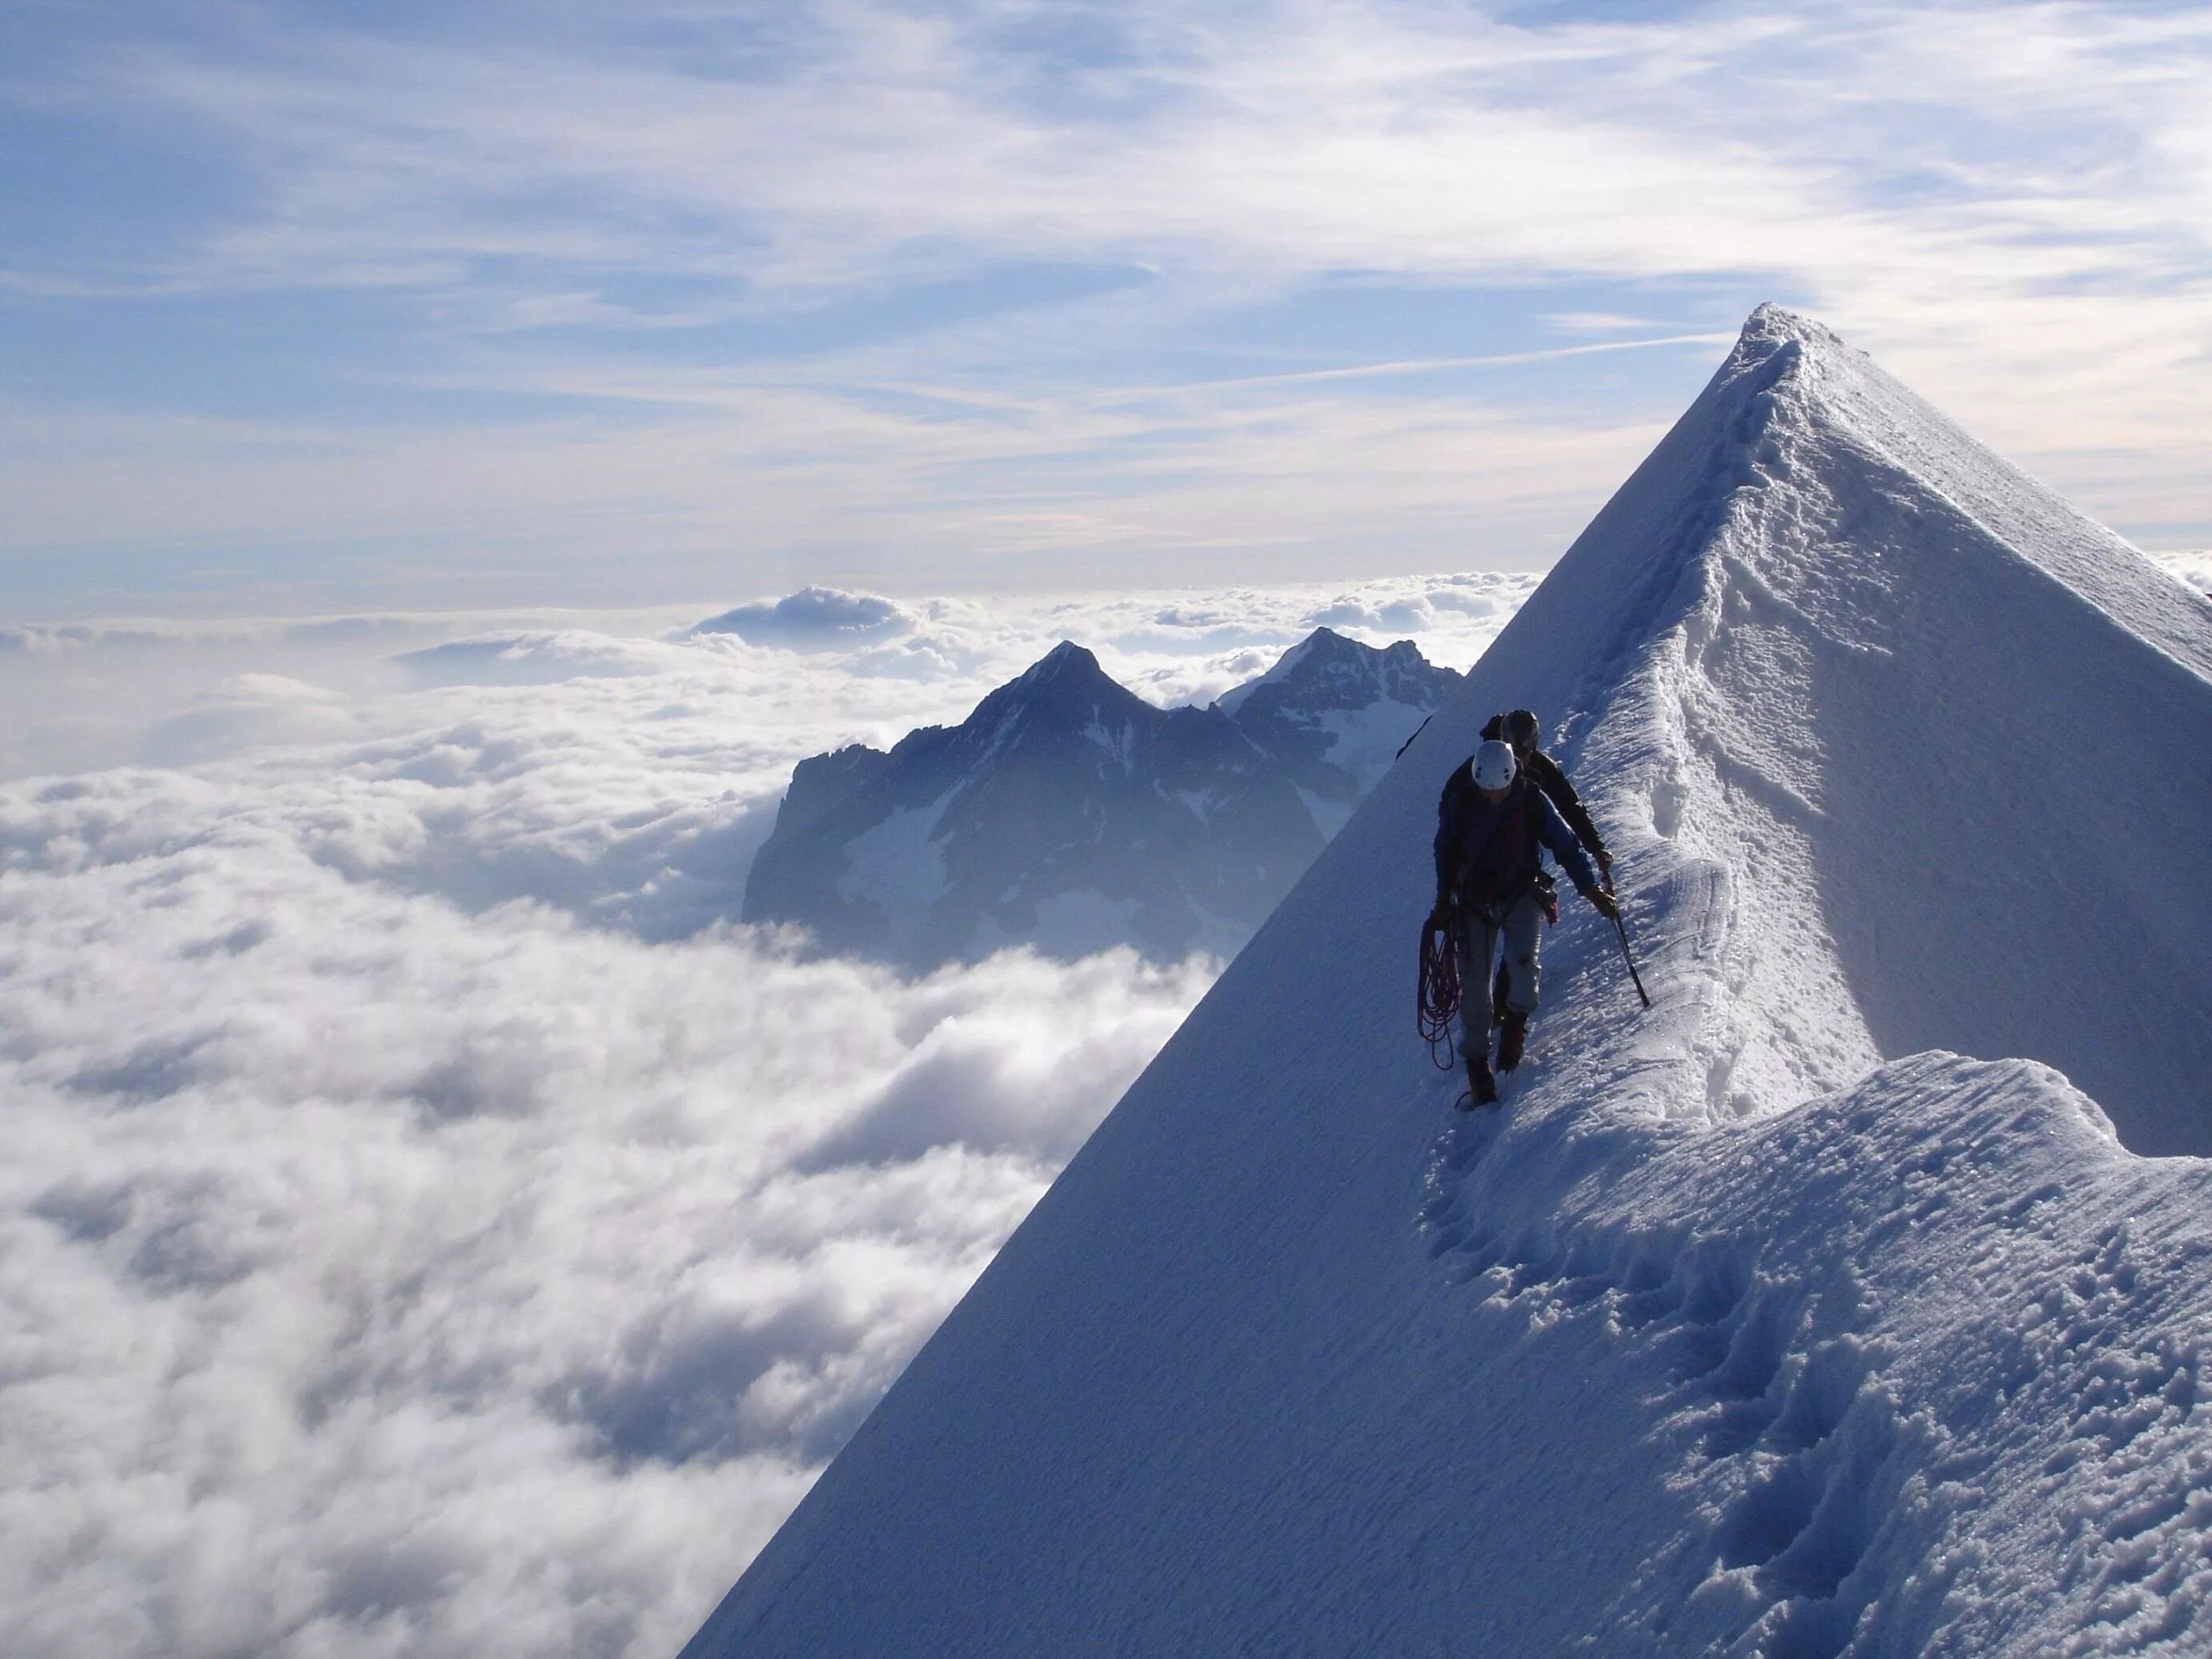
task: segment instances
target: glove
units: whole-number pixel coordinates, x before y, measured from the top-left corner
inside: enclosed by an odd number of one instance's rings
[[[1615,890],[1612,873],[1613,863],[1613,856],[1607,851],[1600,851],[1595,854],[1595,861],[1605,891],[1610,896]]]
[[[1609,919],[1618,919],[1619,905],[1611,895],[1601,890],[1594,888],[1583,890],[1583,896],[1601,915]]]

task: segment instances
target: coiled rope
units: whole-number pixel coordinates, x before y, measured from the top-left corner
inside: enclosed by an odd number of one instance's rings
[[[1420,946],[1416,1023],[1420,1035],[1429,1046],[1432,1061],[1440,1071],[1453,1072],[1457,1065],[1450,1025],[1462,1004],[1462,991],[1458,959],[1457,931],[1449,918],[1432,915],[1424,927]]]

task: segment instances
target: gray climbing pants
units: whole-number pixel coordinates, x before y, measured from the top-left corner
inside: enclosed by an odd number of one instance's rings
[[[1540,989],[1539,948],[1544,914],[1538,895],[1531,890],[1507,908],[1498,926],[1472,910],[1462,916],[1459,951],[1462,1054],[1487,1054],[1491,1031],[1501,1012],[1492,1010],[1492,979],[1502,945],[1507,984],[1506,1006],[1516,1012],[1531,1015],[1538,1009]]]

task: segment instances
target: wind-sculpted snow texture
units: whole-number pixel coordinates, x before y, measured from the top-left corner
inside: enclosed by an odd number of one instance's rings
[[[1077,1158],[695,1640],[693,1654],[1144,1652],[1869,1654],[2202,1651],[2212,1644],[2212,1436],[2198,1375],[2212,1328],[2212,1167],[2184,1154],[2212,1151],[2212,882],[2201,828],[2212,807],[2212,608],[1989,454],[1815,324],[1763,308],[1714,382],[1603,512]],[[1655,1008],[1638,1011],[1609,929],[1576,902],[1547,943],[1547,1008],[1502,1112],[1462,1118],[1411,1030],[1414,937],[1430,895],[1425,847],[1437,785],[1489,712],[1521,703],[1543,713],[1614,849]]]

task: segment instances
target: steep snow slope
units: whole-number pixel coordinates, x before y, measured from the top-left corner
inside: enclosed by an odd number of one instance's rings
[[[1077,1158],[695,1640],[695,1654],[1101,1651],[1954,1653],[2203,1650],[2212,1644],[2212,1419],[2197,1401],[2212,1315],[2212,1164],[2133,1155],[2212,1146],[2212,869],[2202,829],[2212,805],[2212,609],[1991,456],[1816,325],[1762,308],[1716,380],[1589,530]],[[1488,712],[1517,703],[1547,715],[1615,850],[1656,1008],[1638,1012],[1597,919],[1577,906],[1547,943],[1547,1010],[1504,1113],[1461,1119],[1408,1026],[1435,790]]]

